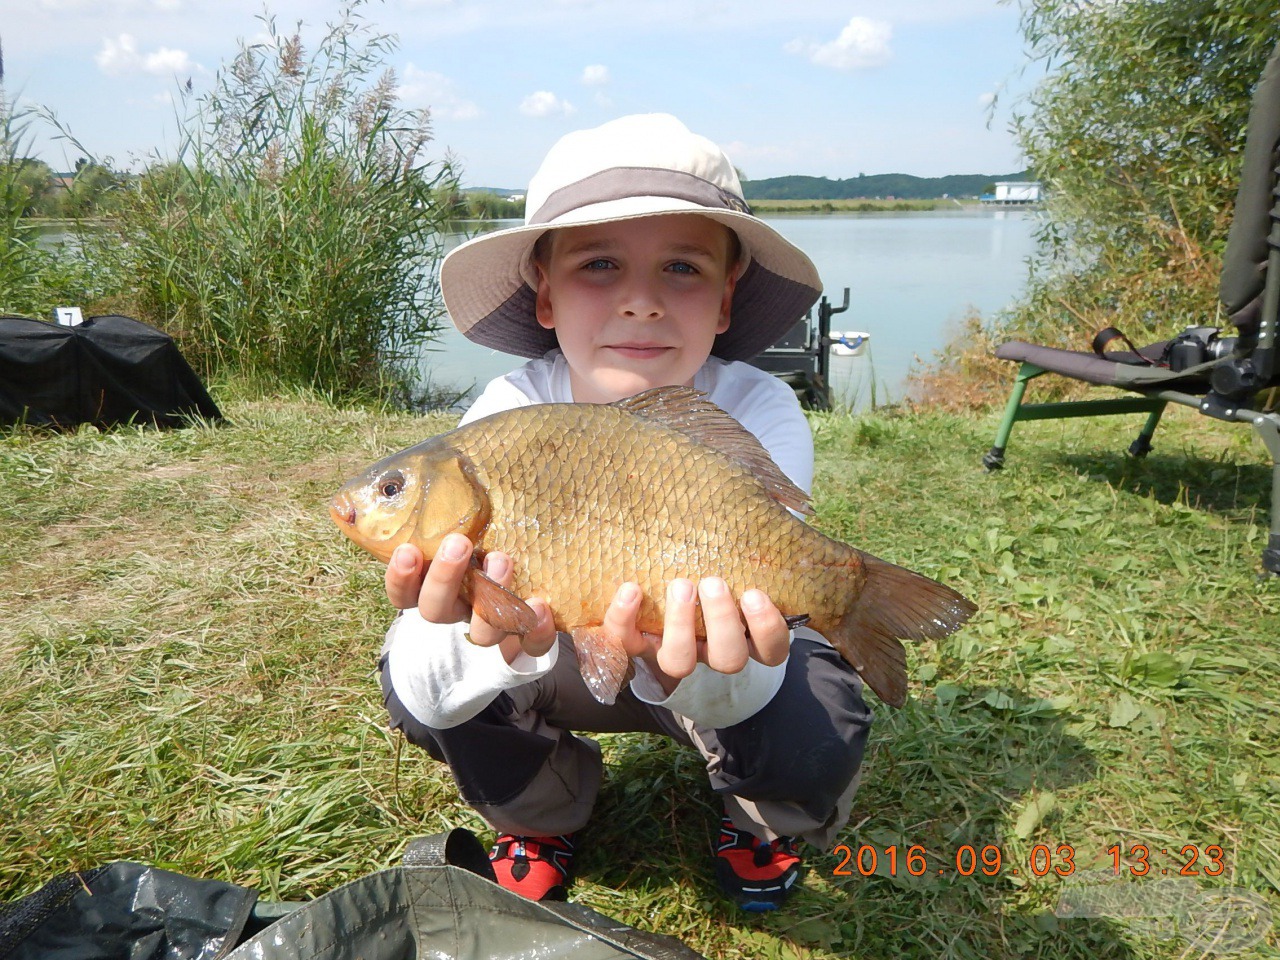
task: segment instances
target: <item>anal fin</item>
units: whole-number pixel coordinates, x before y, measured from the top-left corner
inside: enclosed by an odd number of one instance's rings
[[[574,628],[571,633],[580,672],[588,690],[597,701],[606,705],[612,705],[626,682],[631,678],[633,668],[629,657],[620,640],[599,626]]]

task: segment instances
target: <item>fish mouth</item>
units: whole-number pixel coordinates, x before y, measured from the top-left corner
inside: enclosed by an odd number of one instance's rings
[[[357,509],[347,494],[337,494],[330,503],[330,516],[341,527],[353,527],[357,517]]]

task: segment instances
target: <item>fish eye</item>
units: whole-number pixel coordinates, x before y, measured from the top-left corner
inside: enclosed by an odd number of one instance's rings
[[[378,489],[381,496],[387,499],[395,498],[403,491],[405,484],[404,476],[398,471],[392,471],[382,476],[378,482]]]

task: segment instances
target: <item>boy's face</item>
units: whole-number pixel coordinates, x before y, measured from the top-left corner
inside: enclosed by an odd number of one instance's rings
[[[538,281],[536,315],[540,326],[554,330],[569,367],[575,402],[611,402],[657,386],[691,385],[695,374],[710,354],[715,336],[727,329],[737,266],[729,262],[731,241],[729,229],[703,216],[676,214],[561,229],[550,237],[549,251],[537,263]]]

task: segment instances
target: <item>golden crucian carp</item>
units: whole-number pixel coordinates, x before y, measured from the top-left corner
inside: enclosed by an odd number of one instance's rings
[[[475,611],[498,628],[523,635],[537,623],[532,609],[519,598],[538,595],[552,607],[556,629],[571,635],[584,681],[598,701],[613,703],[631,667],[621,643],[601,627],[605,612],[622,581],[639,583],[644,595],[637,628],[661,634],[666,583],[677,577],[721,576],[737,598],[753,587],[766,593],[785,616],[807,621],[834,646],[884,702],[898,706],[906,701],[907,679],[903,640],[944,637],[959,628],[977,608],[952,588],[821,534],[790,512],[811,513],[807,495],[787,479],[752,434],[693,388],[665,386],[612,404],[544,403],[501,412],[394,453],[349,482],[332,498],[331,515],[346,536],[384,562],[401,543],[414,543],[429,560],[447,533],[464,533],[477,547],[463,587]],[[507,591],[479,569],[486,553],[497,550],[512,556],[514,581]]]

